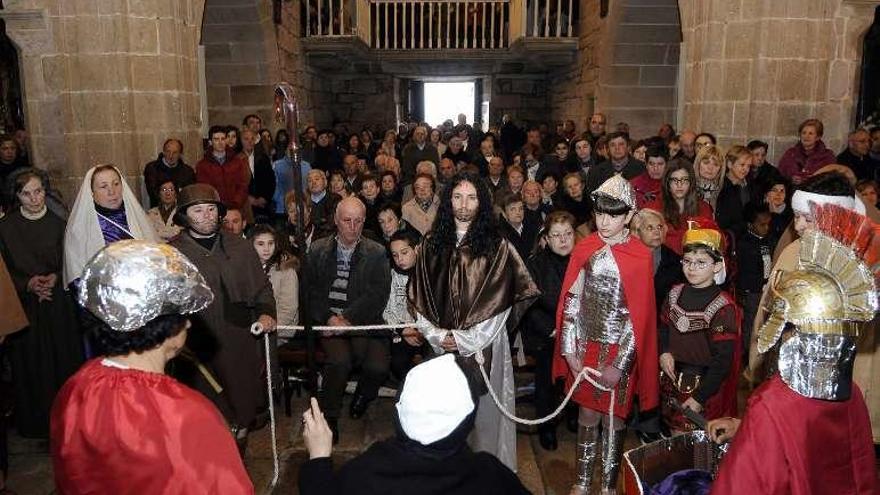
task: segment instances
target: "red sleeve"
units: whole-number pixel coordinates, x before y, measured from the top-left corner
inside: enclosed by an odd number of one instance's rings
[[[211,179],[208,167],[202,165],[202,159],[196,163],[195,170],[195,174],[196,182],[201,183],[212,184]]]
[[[779,161],[778,166],[779,172],[786,178],[790,179],[798,173],[797,166],[794,157],[795,147],[787,149]]]
[[[736,495],[745,493],[765,495],[784,495],[790,493],[787,463],[779,434],[770,415],[763,404],[752,403],[735,437],[730,450],[722,460],[718,475],[712,486],[711,495]]]

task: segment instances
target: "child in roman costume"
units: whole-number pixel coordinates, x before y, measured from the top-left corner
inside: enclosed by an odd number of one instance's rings
[[[634,395],[638,394],[642,409],[650,409],[658,405],[658,371],[655,297],[652,284],[645,282],[645,275],[653,272],[652,252],[635,236],[631,236],[628,225],[636,209],[636,198],[631,185],[622,176],[616,175],[602,184],[592,195],[597,230],[578,244],[572,253],[563,283],[557,317],[558,331],[553,366],[553,377],[566,377],[567,387],[571,386],[576,375],[586,366],[602,372],[598,381],[614,391],[613,420],[609,421],[608,413],[612,394],[584,381],[580,384],[573,397],[580,407],[577,449],[577,479],[571,494],[590,494],[594,461],[599,453],[600,428],[606,437],[601,484],[603,493],[614,493],[625,435],[625,418],[629,415]]]
[[[739,337],[739,318],[737,308],[732,298],[719,287],[725,279],[725,268],[721,250],[721,234],[717,230],[692,228],[684,234],[682,266],[687,283],[674,286],[670,291],[661,311],[661,323],[659,328],[662,408],[664,422],[672,431],[688,431],[694,428],[675,404],[702,414],[709,420],[724,416],[736,416],[736,390],[741,352]]]

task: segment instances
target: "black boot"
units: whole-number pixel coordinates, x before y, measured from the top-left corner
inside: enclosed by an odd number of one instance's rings
[[[542,425],[539,428],[539,442],[543,450],[552,451],[556,450],[558,446],[555,425]]]
[[[369,405],[370,401],[362,395],[356,393],[353,397],[350,406],[349,414],[352,419],[360,419],[365,413]]]
[[[579,425],[578,422],[579,408],[575,407],[568,407],[565,411],[565,419],[566,427],[570,432],[574,433],[578,432]]]

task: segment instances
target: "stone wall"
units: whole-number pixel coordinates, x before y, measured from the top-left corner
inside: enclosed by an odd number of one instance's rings
[[[320,127],[332,127],[345,126],[351,133],[368,126],[375,130],[392,129],[396,127],[396,112],[394,96],[394,81],[391,75],[377,74],[336,73],[328,72],[317,72],[316,78],[321,82],[313,87],[316,106],[313,116],[313,123]]]
[[[769,142],[771,159],[777,160],[787,148],[796,142],[798,124],[809,117],[821,118],[825,126],[824,141],[837,152],[845,146],[846,132],[854,126],[854,107],[857,99],[859,66],[862,40],[872,20],[873,9],[880,2],[863,0],[793,0],[768,2],[760,0],[680,0],[685,71],[683,94],[683,125],[690,128],[710,130],[718,135],[722,146],[757,138]]]
[[[190,161],[197,155],[201,122],[199,111],[197,43],[200,35],[203,1],[152,0],[140,2],[80,0],[7,0],[1,14],[7,23],[7,33],[19,49],[27,126],[32,136],[32,155],[37,166],[48,170],[67,199],[72,200],[86,171],[95,164],[114,163],[121,169],[133,187],[139,187],[143,163],[156,157],[167,136],[179,137],[187,144],[186,155]]]
[[[548,104],[552,121],[559,122],[570,119],[576,123],[578,131],[586,130],[589,119],[596,108],[600,70],[604,52],[600,49],[602,41],[607,35],[610,24],[606,19],[601,19],[599,13],[599,1],[581,0],[580,5],[578,25],[578,51],[573,66],[548,75],[547,84],[550,89]]]
[[[500,74],[492,77],[490,109],[490,122],[495,123],[500,122],[503,115],[508,113],[517,122],[521,124],[536,124],[548,121],[548,85],[546,77],[540,74],[532,75]]]
[[[253,0],[207,0],[206,5],[201,43],[205,51],[205,76],[207,91],[208,119],[211,125],[234,125],[241,128],[243,116],[253,113],[260,115],[265,126],[272,124],[273,112],[274,85],[277,80],[280,65],[272,11],[272,2]]]
[[[633,137],[653,135],[662,123],[674,121],[676,110],[676,87],[679,56],[680,30],[676,0],[620,0],[611,3],[611,10],[606,18],[600,18],[599,1],[581,1],[577,63],[574,67],[552,74],[548,78],[551,112],[554,122],[572,118],[581,130],[586,130],[589,118],[595,110],[605,113],[609,125],[622,121],[629,122]]]

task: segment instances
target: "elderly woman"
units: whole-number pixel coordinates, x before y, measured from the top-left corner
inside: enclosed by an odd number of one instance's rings
[[[799,141],[785,152],[779,162],[778,169],[781,174],[792,181],[794,185],[798,185],[825,165],[836,163],[836,158],[833,152],[826,148],[822,138],[824,131],[824,124],[819,119],[807,119],[798,126]]]
[[[524,348],[529,355],[534,357],[536,365],[535,376],[535,399],[536,415],[541,418],[551,413],[557,406],[559,399],[558,394],[553,385],[551,370],[554,347],[555,317],[563,280],[570,255],[576,241],[575,236],[576,220],[572,214],[560,210],[548,214],[542,228],[540,247],[526,262],[533,279],[541,291],[541,295],[526,312],[521,325]],[[539,426],[539,442],[544,450],[553,450],[557,449],[556,424],[551,421]]]
[[[653,278],[658,312],[662,303],[672,286],[685,281],[681,265],[681,256],[664,244],[668,230],[667,224],[661,212],[650,208],[643,208],[633,218],[630,226],[642,242],[652,251],[653,259]]]
[[[255,493],[230,434],[219,412],[205,397],[165,375],[165,366],[184,346],[190,324],[184,315],[196,312],[210,304],[214,298],[203,277],[187,258],[170,246],[129,239],[107,246],[84,267],[78,293],[79,302],[103,322],[95,330],[95,337],[108,353],[86,363],[62,388],[51,411],[52,454],[55,482],[62,494],[108,493],[179,493],[198,494],[221,493],[250,494]]]
[[[107,164],[94,167],[87,172],[71,211],[64,237],[64,263],[63,282],[65,286],[79,277],[87,261],[106,245],[124,239],[139,239],[156,242],[158,238],[152,224],[118,169],[113,165]]]
[[[46,196],[48,185],[34,169],[22,169],[26,171],[14,177],[15,207],[0,224],[0,254],[6,263],[17,294],[30,325],[24,330],[8,337],[8,354],[15,380],[16,429],[21,436],[32,438],[49,438],[49,411],[56,393],[83,361],[82,341],[76,318],[74,302],[63,289],[60,275],[63,257],[62,242],[66,222],[47,207]],[[3,319],[9,318],[9,314],[2,314]]]
[[[174,224],[174,213],[176,212],[177,194],[177,188],[172,180],[160,184],[158,191],[159,205],[148,210],[147,214],[157,234],[162,240],[167,241],[178,235],[182,228]]]

